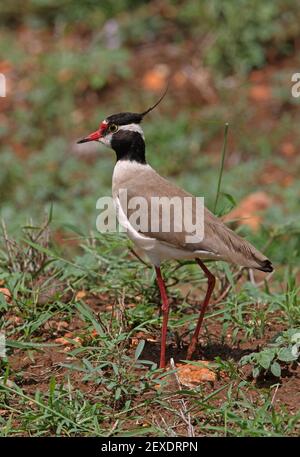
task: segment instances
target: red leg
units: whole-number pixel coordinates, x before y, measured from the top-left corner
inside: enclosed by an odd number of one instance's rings
[[[165,286],[164,281],[162,277],[160,268],[159,267],[155,267],[158,285],[159,286],[162,302],[163,323],[162,326],[161,347],[160,360],[160,368],[165,368],[166,364],[166,347],[167,329],[169,310],[169,304]]]
[[[215,279],[214,275],[210,272],[203,262],[197,257],[196,260],[206,276],[208,280],[208,286],[206,294],[203,303],[201,307],[200,314],[197,325],[195,330],[188,348],[187,355],[187,359],[190,360],[196,348],[197,343],[199,334],[205,313],[207,307],[209,303],[213,290],[215,286]]]

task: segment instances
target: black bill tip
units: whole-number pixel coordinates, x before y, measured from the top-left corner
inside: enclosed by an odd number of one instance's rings
[[[84,138],[82,139],[78,141],[77,140],[77,144],[80,144],[85,143],[91,140]]]

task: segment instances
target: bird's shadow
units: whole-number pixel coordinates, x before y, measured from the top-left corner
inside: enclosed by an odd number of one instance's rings
[[[237,347],[230,347],[229,345],[215,342],[214,343],[210,343],[202,347],[199,344],[191,360],[202,360],[213,361],[216,357],[220,357],[223,360],[233,360],[237,362],[244,356],[254,351],[250,349],[244,349]],[[146,341],[146,343],[140,358],[146,360],[148,360],[154,363],[159,363],[160,351],[160,346],[158,343]],[[188,344],[181,348],[169,344],[166,349],[166,358],[168,361],[172,357],[176,364],[186,359]]]

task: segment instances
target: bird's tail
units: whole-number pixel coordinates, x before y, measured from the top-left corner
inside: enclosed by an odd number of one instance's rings
[[[255,268],[257,269],[266,272],[272,272],[274,269],[272,264],[270,260],[268,259],[266,259],[262,261],[258,261],[258,264],[259,266]]]

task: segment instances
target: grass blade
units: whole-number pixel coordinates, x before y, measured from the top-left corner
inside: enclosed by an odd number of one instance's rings
[[[217,190],[215,202],[214,206],[214,210],[213,211],[215,215],[216,213],[216,211],[219,197],[220,193],[221,184],[224,166],[225,156],[226,155],[227,141],[229,126],[229,125],[227,122],[225,125],[224,134],[224,138],[222,150],[221,165],[219,174]]]

